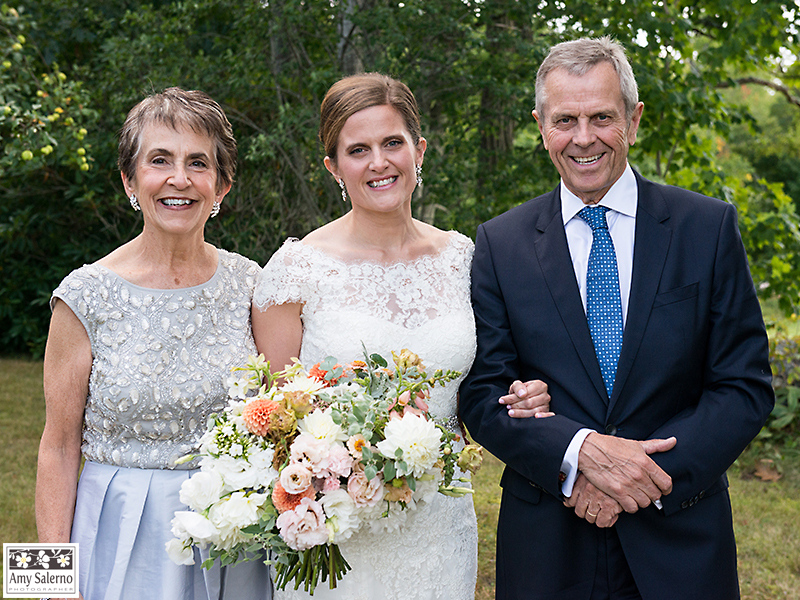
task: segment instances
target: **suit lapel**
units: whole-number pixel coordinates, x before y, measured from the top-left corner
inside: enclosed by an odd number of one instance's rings
[[[638,189],[638,200],[635,231],[634,252],[632,277],[626,324],[623,336],[623,342],[611,400],[608,410],[609,416],[624,387],[625,382],[630,373],[643,338],[658,288],[671,240],[671,231],[664,223],[669,217],[668,207],[659,190],[653,183],[644,179],[636,173]]]
[[[558,187],[544,200],[550,204],[541,211],[536,226],[539,233],[534,244],[537,260],[560,317],[584,366],[601,398],[606,398],[606,392],[576,280],[564,228],[560,203],[560,187]]]

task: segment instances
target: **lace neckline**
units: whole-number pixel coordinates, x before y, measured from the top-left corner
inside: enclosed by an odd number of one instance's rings
[[[330,253],[316,246],[304,242],[297,238],[290,238],[286,241],[300,244],[309,253],[336,263],[345,267],[352,266],[373,266],[385,269],[389,269],[396,266],[407,266],[430,260],[435,260],[441,258],[449,251],[455,247],[461,234],[453,230],[448,230],[448,241],[439,249],[435,253],[423,254],[413,259],[407,260],[396,260],[389,262],[382,262],[377,260],[365,259],[346,260],[340,257]]]
[[[183,292],[188,292],[201,289],[206,287],[217,279],[223,267],[223,256],[222,252],[219,248],[215,248],[217,255],[217,264],[214,274],[207,280],[199,284],[193,286],[176,288],[151,288],[138,285],[126,279],[114,271],[98,262],[93,263],[92,266],[100,269],[116,278],[128,286],[146,292],[162,293]]]

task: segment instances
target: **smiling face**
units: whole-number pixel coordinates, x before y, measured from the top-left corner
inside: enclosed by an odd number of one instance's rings
[[[643,107],[642,102],[638,103],[629,122],[626,117],[618,76],[611,63],[601,62],[582,76],[571,75],[563,69],[556,69],[549,73],[545,80],[547,98],[543,113],[533,112],[543,139],[543,143],[567,188],[587,204],[596,204],[624,172],[627,162],[628,149],[635,141]]]
[[[400,113],[388,104],[366,108],[357,112],[348,118],[338,137],[336,161],[326,156],[325,167],[338,179],[343,180],[354,209],[381,212],[392,212],[410,207],[411,197],[416,185],[415,167],[422,164],[426,143],[423,138],[415,145]]]
[[[141,206],[146,229],[157,230],[172,234],[183,234],[201,231],[210,214],[214,200],[221,202],[230,188],[230,184],[217,191],[217,172],[214,166],[214,141],[208,136],[195,133],[191,128],[180,126],[174,129],[166,125],[151,123],[142,130],[140,150],[136,159],[135,179],[130,180],[123,174],[122,178],[127,195],[135,194]]]

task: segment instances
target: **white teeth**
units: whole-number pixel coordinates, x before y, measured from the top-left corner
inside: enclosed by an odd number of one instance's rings
[[[368,185],[372,188],[376,188],[387,185],[394,182],[397,178],[397,176],[393,176],[379,181],[368,182]]]
[[[582,165],[589,164],[598,160],[602,157],[602,153],[597,155],[589,157],[572,157],[577,163]]]
[[[162,199],[162,203],[168,206],[179,206],[191,204],[192,200],[185,199],[171,198],[165,198],[167,199]]]

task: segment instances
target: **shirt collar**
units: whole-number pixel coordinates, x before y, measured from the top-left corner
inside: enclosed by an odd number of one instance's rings
[[[598,204],[631,217],[635,218],[638,201],[638,189],[636,179],[632,169],[628,163],[622,175],[612,186]],[[567,188],[562,178],[560,188],[563,224],[567,224],[585,205],[580,199]]]

